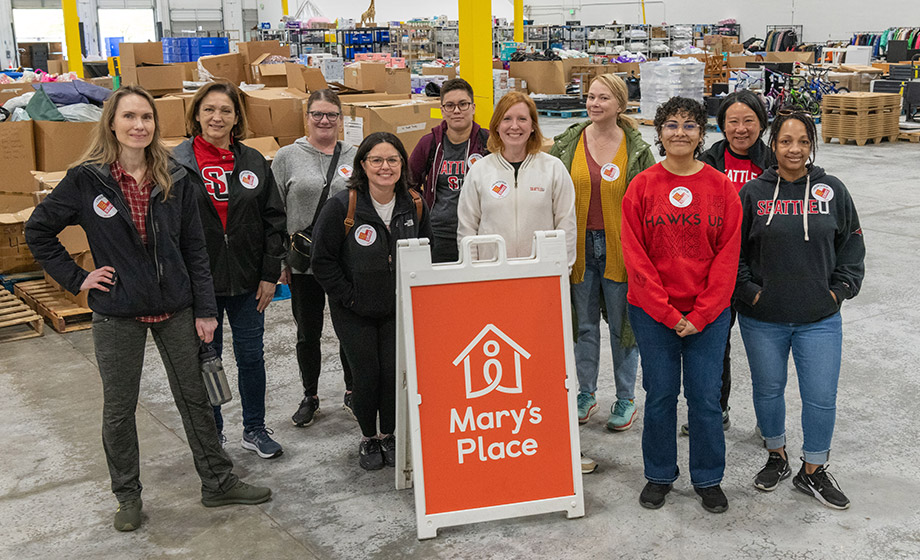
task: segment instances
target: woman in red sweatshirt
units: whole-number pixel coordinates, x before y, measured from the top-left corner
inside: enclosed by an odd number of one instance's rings
[[[702,104],[688,98],[674,97],[657,109],[654,121],[659,149],[665,159],[635,177],[623,200],[622,243],[628,278],[628,315],[639,345],[646,396],[642,442],[645,475],[648,481],[639,498],[643,508],[659,509],[679,474],[677,463],[677,403],[682,377],[688,405],[691,481],[707,512],[722,513],[729,505],[720,485],[724,473],[725,449],[721,410],[719,402],[723,353],[729,325],[729,306],[737,272],[740,241],[741,205],[732,182],[723,174],[695,159],[702,150],[707,116]]]

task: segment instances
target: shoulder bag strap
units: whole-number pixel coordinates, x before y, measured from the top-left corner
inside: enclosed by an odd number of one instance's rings
[[[415,204],[416,213],[416,217],[417,221],[421,219],[422,213],[423,207],[422,209],[423,202],[422,198],[418,192],[414,189],[410,188],[408,190]]]
[[[328,197],[330,188],[339,159],[341,151],[341,142],[337,142],[332,157],[329,168],[327,170],[324,187],[319,200],[311,223],[307,231],[312,233],[319,214]]]
[[[344,221],[345,229],[345,235],[347,236],[354,224],[354,218],[356,206],[357,194],[357,190],[354,188],[349,188],[349,200],[346,218]]]

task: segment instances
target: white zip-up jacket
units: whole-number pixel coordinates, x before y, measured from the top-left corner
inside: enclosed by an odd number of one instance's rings
[[[576,237],[575,194],[572,180],[562,161],[546,153],[529,154],[520,167],[516,179],[513,166],[498,153],[490,154],[469,168],[458,203],[458,243],[466,236],[496,234],[504,237],[508,257],[529,257],[534,253],[534,231],[561,230],[565,232],[569,269],[574,265],[576,258]],[[485,253],[478,258],[489,258]]]

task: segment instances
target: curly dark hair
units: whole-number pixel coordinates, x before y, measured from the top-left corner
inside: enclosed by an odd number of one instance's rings
[[[724,136],[726,114],[728,109],[734,104],[739,103],[746,105],[754,112],[759,121],[760,127],[759,138],[765,132],[769,125],[767,112],[763,100],[756,94],[748,90],[740,90],[727,95],[721,103],[716,117],[719,128],[722,130]]]
[[[811,155],[808,163],[812,163],[815,161],[817,149],[817,137],[816,126],[814,121],[810,114],[796,110],[783,108],[779,111],[772,123],[770,130],[770,147],[775,153],[778,139],[783,124],[791,120],[798,120],[804,124],[811,147]]]
[[[679,115],[693,120],[700,126],[700,140],[695,149],[695,157],[699,158],[704,150],[704,142],[706,126],[708,121],[708,115],[706,109],[701,103],[689,98],[676,96],[671,98],[657,109],[654,120],[656,135],[655,143],[659,150],[659,155],[666,156],[666,151],[661,141],[661,136],[663,124],[672,117]]]
[[[388,132],[376,132],[366,136],[356,151],[354,159],[354,168],[352,176],[348,183],[348,187],[363,192],[368,191],[368,177],[363,164],[369,152],[377,145],[383,143],[391,144],[397,151],[402,161],[400,177],[395,186],[395,192],[407,193],[409,172],[408,163],[408,156],[404,146],[397,136]]]

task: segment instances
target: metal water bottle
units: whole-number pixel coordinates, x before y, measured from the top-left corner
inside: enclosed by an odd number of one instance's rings
[[[199,354],[199,360],[202,377],[207,391],[211,406],[218,406],[230,401],[232,397],[229,385],[222,364],[221,360],[217,353],[210,344],[201,344]]]

